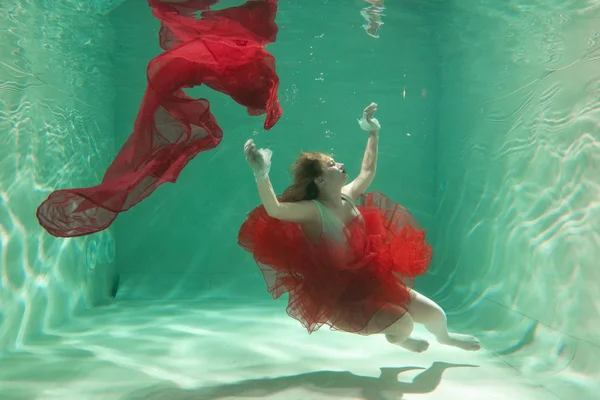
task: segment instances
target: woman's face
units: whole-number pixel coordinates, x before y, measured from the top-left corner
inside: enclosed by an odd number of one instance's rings
[[[323,176],[322,174],[323,182],[327,185],[338,186],[342,186],[348,179],[348,175],[344,167],[343,163],[336,162],[333,158],[328,157],[324,160],[323,171]]]

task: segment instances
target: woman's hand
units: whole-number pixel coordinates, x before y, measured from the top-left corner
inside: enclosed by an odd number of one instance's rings
[[[372,103],[365,108],[362,115],[362,119],[358,121],[361,128],[366,131],[373,132],[379,131],[381,127],[378,121],[374,116],[377,109],[377,103]]]
[[[268,149],[257,149],[252,139],[249,139],[244,146],[244,152],[246,160],[252,169],[256,177],[265,177],[269,173],[271,162],[272,151]]]

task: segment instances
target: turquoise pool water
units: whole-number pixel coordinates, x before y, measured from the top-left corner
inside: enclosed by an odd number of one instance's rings
[[[201,87],[190,93],[206,96],[225,134],[219,148],[199,155],[183,172],[176,185],[165,185],[101,233],[74,239],[54,239],[36,224],[35,208],[55,188],[96,185],[131,130],[145,89],[147,61],[158,54],[157,23],[145,1],[55,2],[16,0],[0,7],[0,349],[5,360],[0,365],[0,399],[126,399],[241,398],[245,395],[276,399],[438,399],[594,399],[598,397],[600,304],[597,298],[600,197],[600,2],[595,0],[551,1],[415,1],[370,3],[363,1],[281,1],[278,14],[279,37],[268,49],[276,57],[284,116],[272,131],[264,132],[261,118],[251,117],[229,98]],[[353,175],[358,172],[366,138],[355,122],[369,101],[379,103],[378,118],[382,124],[378,175],[372,187],[407,207],[427,230],[435,255],[429,274],[417,281],[416,288],[444,306],[453,329],[480,336],[485,350],[474,356],[435,346],[420,358],[388,346],[382,338],[361,338],[329,331],[310,336],[285,315],[285,301],[272,302],[253,260],[237,246],[236,234],[248,211],[260,201],[241,149],[248,138],[274,151],[271,179],[279,192],[289,183],[288,168],[300,149],[333,152]],[[410,368],[427,371],[411,381]],[[365,17],[380,26],[374,35]],[[238,5],[240,1],[221,1],[220,6]]]

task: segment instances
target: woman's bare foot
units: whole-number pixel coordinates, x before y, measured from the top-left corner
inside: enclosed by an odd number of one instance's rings
[[[408,337],[405,341],[396,344],[410,351],[418,353],[421,353],[427,350],[429,346],[429,343],[425,340]]]
[[[439,340],[440,343],[446,345],[457,347],[469,351],[477,351],[481,349],[481,345],[478,339],[474,337],[469,335],[461,334],[450,333],[448,339]]]

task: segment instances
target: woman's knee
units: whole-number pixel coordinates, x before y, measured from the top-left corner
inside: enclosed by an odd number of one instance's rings
[[[411,334],[414,328],[414,321],[412,317],[408,312],[404,312],[402,316],[388,328],[384,332],[388,341],[392,343],[396,343],[401,342],[407,339]]]
[[[411,294],[411,301],[407,308],[416,323],[427,324],[437,321],[446,319],[445,313],[439,305],[430,299],[414,291]]]

